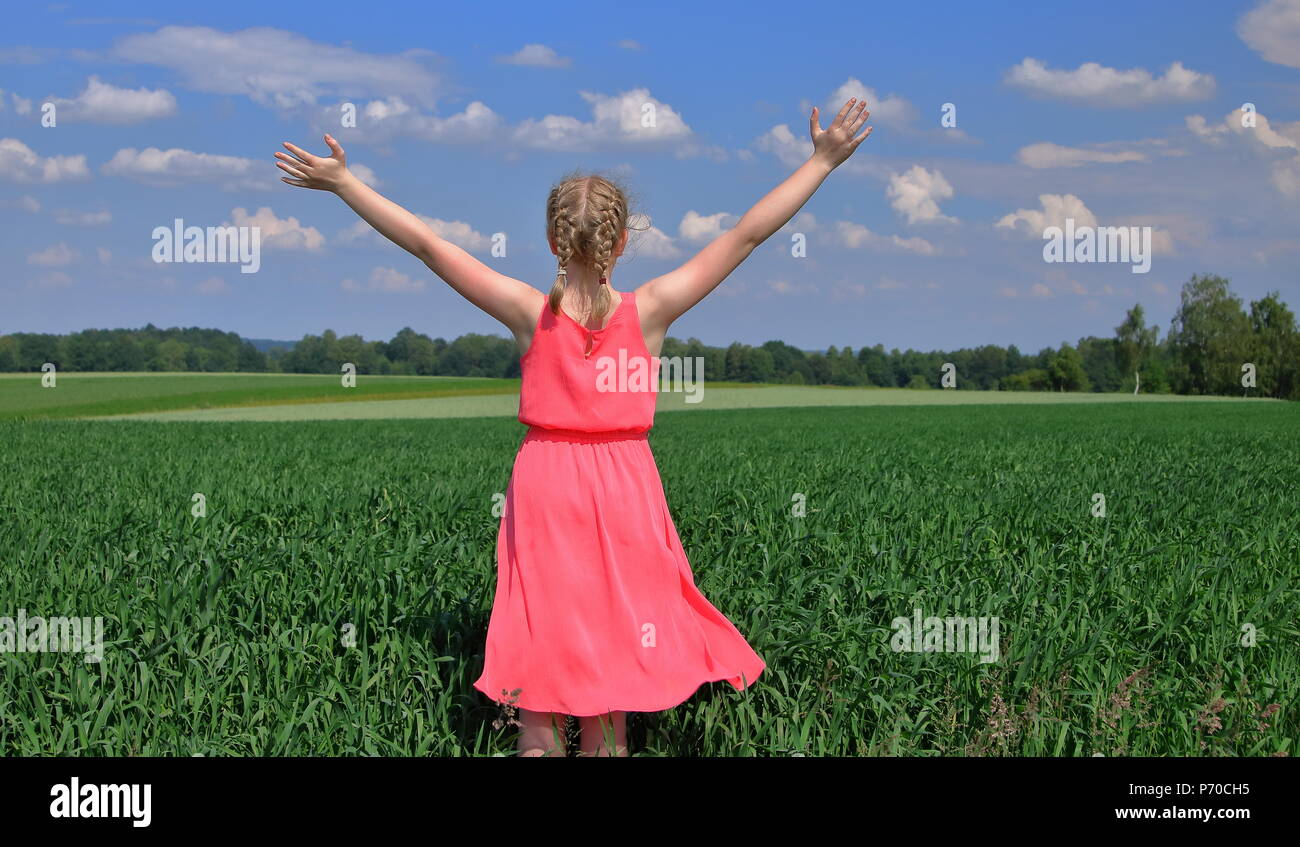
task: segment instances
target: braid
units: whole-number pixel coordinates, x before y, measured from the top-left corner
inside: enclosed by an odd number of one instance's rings
[[[602,280],[608,277],[615,262],[614,251],[628,225],[628,205],[626,194],[620,187],[603,177],[592,175],[572,174],[552,189],[547,202],[548,236],[554,240],[558,262],[556,280],[547,300],[553,313],[558,314],[564,295],[567,275],[563,273],[570,263],[575,261],[596,271]],[[613,299],[607,285],[601,285],[596,292],[593,313],[603,315],[608,312]]]

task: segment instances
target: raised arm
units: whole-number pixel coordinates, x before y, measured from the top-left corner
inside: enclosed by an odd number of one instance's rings
[[[332,153],[331,157],[318,157],[288,142],[283,145],[293,156],[277,152],[278,166],[288,174],[282,181],[300,187],[332,191],[381,234],[418,258],[457,292],[511,329],[517,337],[529,336],[545,295],[533,287],[498,272],[478,260],[466,251],[437,235],[416,216],[363,183],[347,169],[344,150],[328,133],[324,138]]]
[[[680,267],[645,283],[636,293],[646,338],[663,336],[670,324],[711,292],[764,241],[788,222],[808,200],[833,169],[845,161],[871,132],[871,126],[855,138],[855,134],[869,116],[865,102],[851,98],[841,109],[830,128],[821,130],[817,107],[812,108],[809,128],[815,150],[809,160],[744,214],[736,226],[718,237]]]

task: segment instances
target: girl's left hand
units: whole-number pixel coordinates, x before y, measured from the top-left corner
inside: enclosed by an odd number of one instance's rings
[[[318,157],[288,142],[284,142],[283,146],[295,155],[292,157],[281,152],[276,151],[277,166],[289,174],[291,178],[281,177],[282,181],[291,185],[320,190],[335,191],[349,174],[343,149],[331,135],[327,134],[323,138],[333,154],[329,157]]]

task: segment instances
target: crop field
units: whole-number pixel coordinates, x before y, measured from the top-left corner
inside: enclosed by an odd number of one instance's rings
[[[1224,401],[707,409],[661,416],[650,437],[674,517],[701,590],[737,626],[769,666],[748,691],[715,682],[669,712],[633,715],[629,724],[634,755],[1207,756],[1296,755],[1300,680],[1300,405],[1232,399]],[[0,755],[513,755],[513,718],[470,686],[479,673],[495,577],[496,494],[504,492],[523,427],[507,417],[271,422],[0,420],[0,615],[102,617],[102,661],[74,652],[0,652]],[[899,621],[916,618],[995,620],[991,654],[898,639]],[[102,397],[92,415],[166,409],[142,393],[133,403]],[[8,418],[32,416],[21,404],[0,402]]]

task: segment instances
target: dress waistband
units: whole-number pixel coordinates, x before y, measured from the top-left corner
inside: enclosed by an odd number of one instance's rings
[[[589,432],[573,430],[556,429],[534,426],[530,426],[524,440],[550,440],[580,442],[598,442],[632,440],[647,440],[649,431],[621,431]]]

